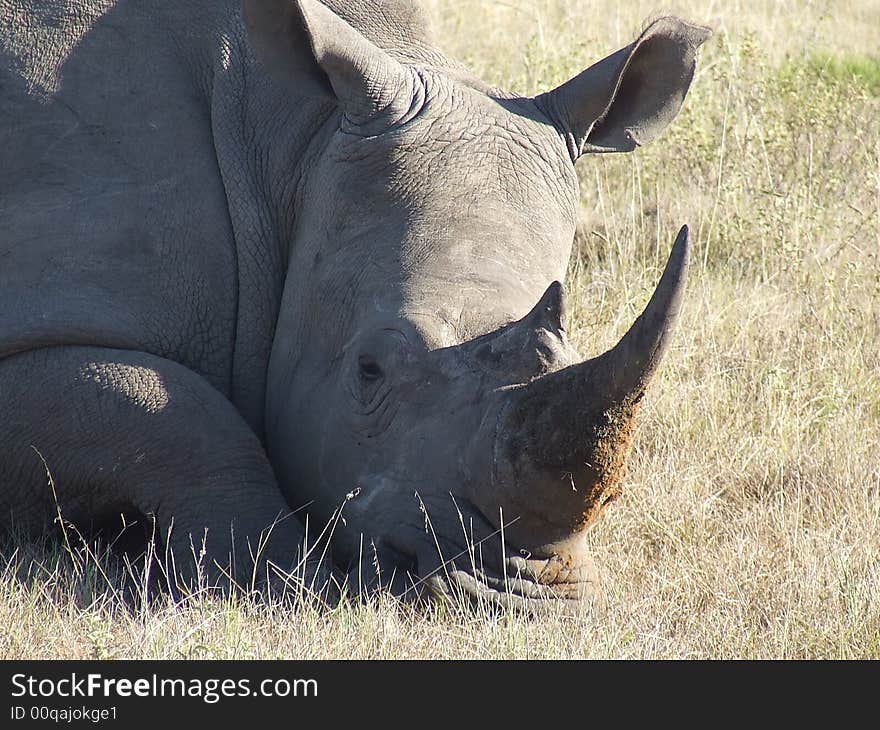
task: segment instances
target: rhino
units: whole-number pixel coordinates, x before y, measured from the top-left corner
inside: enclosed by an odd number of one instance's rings
[[[528,98],[493,88],[436,49],[424,8],[400,0],[0,0],[0,523],[17,534],[49,535],[58,521],[88,534],[124,533],[143,549],[152,539],[163,545],[176,584],[264,586],[299,578],[313,588],[334,581],[356,596],[385,591],[529,606],[582,605],[601,591],[584,533],[618,492],[634,415],[670,338],[681,300],[687,265],[687,228],[682,229],[646,310],[617,344],[600,356],[584,360],[567,341],[563,284],[574,238],[579,195],[574,161],[589,154],[631,151],[657,137],[681,109],[708,29],[674,17],[657,18],[633,41],[552,90]]]

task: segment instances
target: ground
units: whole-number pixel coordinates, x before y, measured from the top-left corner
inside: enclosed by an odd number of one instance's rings
[[[592,157],[581,161],[582,219],[568,281],[571,294],[570,334],[586,356],[614,343],[645,304],[680,224],[692,227],[693,263],[682,320],[675,343],[643,406],[621,498],[611,506],[588,537],[605,576],[606,610],[532,620],[512,615],[463,612],[451,606],[416,612],[387,599],[368,606],[345,604],[331,613],[238,601],[194,600],[181,606],[159,603],[134,611],[117,598],[118,580],[105,575],[105,563],[81,547],[7,552],[0,581],[0,658],[119,657],[146,658],[532,658],[543,657],[880,658],[880,123],[880,58],[877,54],[880,0],[725,3],[686,0],[661,8],[715,26],[682,114],[663,138],[633,155]],[[628,42],[659,7],[640,0],[579,3],[557,0],[430,0],[443,49],[464,60],[489,82],[529,94],[562,81],[590,61]]]

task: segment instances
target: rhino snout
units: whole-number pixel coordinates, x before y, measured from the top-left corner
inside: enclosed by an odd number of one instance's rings
[[[687,270],[688,232],[685,226],[680,232],[659,283],[647,307],[616,346],[600,356],[546,373],[524,384],[498,390],[495,407],[483,423],[477,445],[490,444],[487,455],[483,457],[481,479],[472,481],[470,498],[490,521],[499,524],[503,514],[506,535],[515,545],[548,557],[556,555],[594,521],[606,505],[621,493],[619,484],[638,406],[667,346],[679,309]],[[563,304],[548,306],[544,296],[540,309],[558,311]],[[540,314],[534,310],[522,322]]]

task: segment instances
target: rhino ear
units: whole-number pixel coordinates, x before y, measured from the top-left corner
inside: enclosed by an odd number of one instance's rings
[[[573,158],[587,152],[627,152],[652,140],[660,134],[680,110],[694,74],[696,50],[712,34],[708,28],[690,24],[674,17],[665,17],[655,21],[631,44],[600,61],[559,87],[536,98],[537,102],[565,135]]]
[[[412,75],[400,64],[318,0],[243,0],[243,14],[250,42],[259,59],[280,78],[289,83],[293,92],[299,95],[335,98],[340,103],[348,122],[356,126],[374,122],[393,123],[406,113],[412,105]]]

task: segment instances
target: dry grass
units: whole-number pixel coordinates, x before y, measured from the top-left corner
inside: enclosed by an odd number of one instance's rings
[[[679,224],[691,224],[694,258],[686,308],[674,348],[646,403],[626,476],[626,492],[589,535],[609,591],[604,614],[530,620],[463,613],[449,606],[418,613],[387,600],[371,606],[344,605],[331,614],[230,601],[195,601],[184,606],[158,605],[134,613],[121,607],[88,556],[75,576],[69,552],[46,557],[21,580],[29,559],[14,555],[0,582],[0,657],[652,657],[880,657],[880,123],[879,2],[684,2],[670,8],[643,1],[591,3],[587,18],[582,4],[557,0],[432,0],[442,45],[492,82],[528,93],[555,83],[632,38],[645,19],[667,9],[715,24],[716,34],[703,52],[697,80],[684,110],[667,136],[637,154],[581,160],[583,222],[568,282],[573,300],[571,329],[584,355],[598,352],[622,333],[648,297]]]

